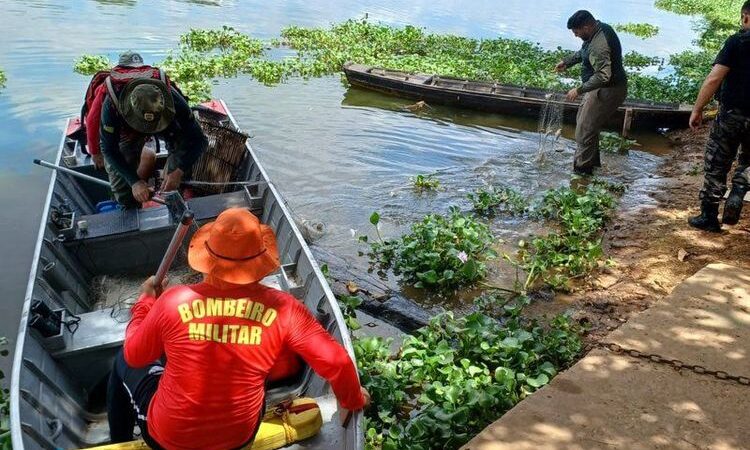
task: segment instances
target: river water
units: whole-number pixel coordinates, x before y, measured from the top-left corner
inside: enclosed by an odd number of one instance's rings
[[[283,26],[322,26],[367,14],[370,19],[396,25],[413,24],[437,32],[446,32],[481,38],[499,36],[531,39],[547,47],[578,48],[580,44],[565,27],[566,18],[581,4],[570,0],[521,0],[491,1],[421,0],[309,1],[207,0],[85,0],[1,1],[0,65],[9,80],[0,94],[0,224],[0,256],[0,333],[14,341],[49,173],[31,164],[32,158],[52,158],[56,152],[65,118],[77,114],[88,78],[72,72],[73,61],[82,54],[107,54],[113,61],[122,50],[139,50],[148,63],[159,62],[189,28],[229,26],[264,39],[276,37]],[[543,166],[533,163],[539,141],[535,121],[437,107],[416,113],[404,108],[412,102],[345,87],[338,76],[307,81],[297,80],[270,89],[244,77],[216,82],[214,94],[225,99],[242,126],[252,135],[251,142],[267,170],[298,217],[326,223],[326,234],[315,244],[346,258],[354,265],[366,267],[351,231],[372,232],[367,218],[375,209],[382,214],[383,235],[394,236],[427,213],[446,211],[451,203],[467,208],[466,192],[488,181],[514,187],[529,196],[567,182],[572,162],[571,141],[563,140],[564,152],[553,154]],[[647,22],[661,27],[659,38],[644,40],[622,35],[624,49],[662,56],[688,48],[693,37],[690,19],[654,9],[651,0],[590,0],[586,5],[597,17],[609,22]],[[658,137],[643,136],[646,152],[632,152],[626,156],[604,156],[605,174],[626,179],[641,178],[655,169],[665,145]],[[435,195],[415,196],[409,188],[409,177],[419,173],[436,173],[445,189]],[[525,236],[530,224],[499,219],[492,226],[498,235],[509,241]]]

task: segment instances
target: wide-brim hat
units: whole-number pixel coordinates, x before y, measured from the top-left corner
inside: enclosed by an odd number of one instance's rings
[[[119,110],[127,124],[136,131],[148,134],[158,133],[167,128],[174,118],[175,114],[174,100],[166,84],[161,80],[150,78],[139,78],[128,83],[119,96]]]
[[[250,284],[261,280],[279,267],[279,256],[274,231],[268,226],[260,223],[259,219],[245,208],[230,208],[221,213],[214,222],[203,225],[194,235],[190,243],[188,253],[188,264],[195,270],[232,284]]]

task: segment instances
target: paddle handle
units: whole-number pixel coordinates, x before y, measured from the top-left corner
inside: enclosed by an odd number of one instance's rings
[[[155,276],[154,287],[157,291],[160,291],[162,283],[173,262],[176,255],[194,219],[194,213],[189,210],[183,211],[180,222],[171,240],[168,248],[159,266]]]
[[[110,183],[107,181],[75,171],[43,160],[38,159],[34,159],[33,162],[38,165],[44,167],[63,172],[80,179],[86,180],[90,182],[98,184],[103,186],[110,187]]]

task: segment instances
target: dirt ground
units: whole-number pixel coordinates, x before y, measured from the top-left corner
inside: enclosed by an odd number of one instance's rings
[[[702,166],[704,149],[709,129],[707,125],[695,132],[688,130],[676,132],[669,136],[674,145],[673,151],[665,159],[654,178],[654,189],[650,189],[648,195],[652,201],[644,202],[644,206],[617,211],[604,236],[605,253],[615,262],[613,266],[604,268],[587,286],[572,294],[558,294],[553,301],[557,306],[574,312],[574,317],[591,328],[586,337],[589,343],[597,341],[636,314],[670,293],[675,286],[710,263],[721,262],[750,269],[750,207],[746,206],[739,224],[732,227],[724,225],[722,233],[710,233],[694,229],[687,224],[687,218],[699,212],[698,194],[703,182]]]

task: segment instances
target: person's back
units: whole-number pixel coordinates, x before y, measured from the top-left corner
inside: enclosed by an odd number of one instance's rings
[[[188,256],[191,267],[206,274],[203,284],[171,287],[157,299],[147,291],[132,308],[122,356],[116,363],[110,383],[110,425],[113,442],[127,440],[132,433],[132,425],[119,426],[123,416],[121,404],[128,400],[119,387],[124,384],[146,431],[144,438],[150,444],[172,449],[219,449],[238,448],[252,440],[262,419],[265,400],[264,384],[281,354],[292,351],[303,358],[319,375],[329,381],[342,407],[354,410],[362,408],[367,401],[360,387],[354,365],[344,348],[327,333],[302,303],[288,293],[261,285],[257,282],[279,265],[271,230],[260,224],[247,210],[233,209],[222,213],[214,224],[204,226],[193,238]],[[248,233],[240,231],[251,217],[264,236],[250,236],[250,242],[263,243],[254,246],[246,244]],[[247,262],[248,272],[243,274],[232,267]],[[210,227],[216,223],[227,228],[215,233]],[[166,366],[153,362],[166,355]]]

